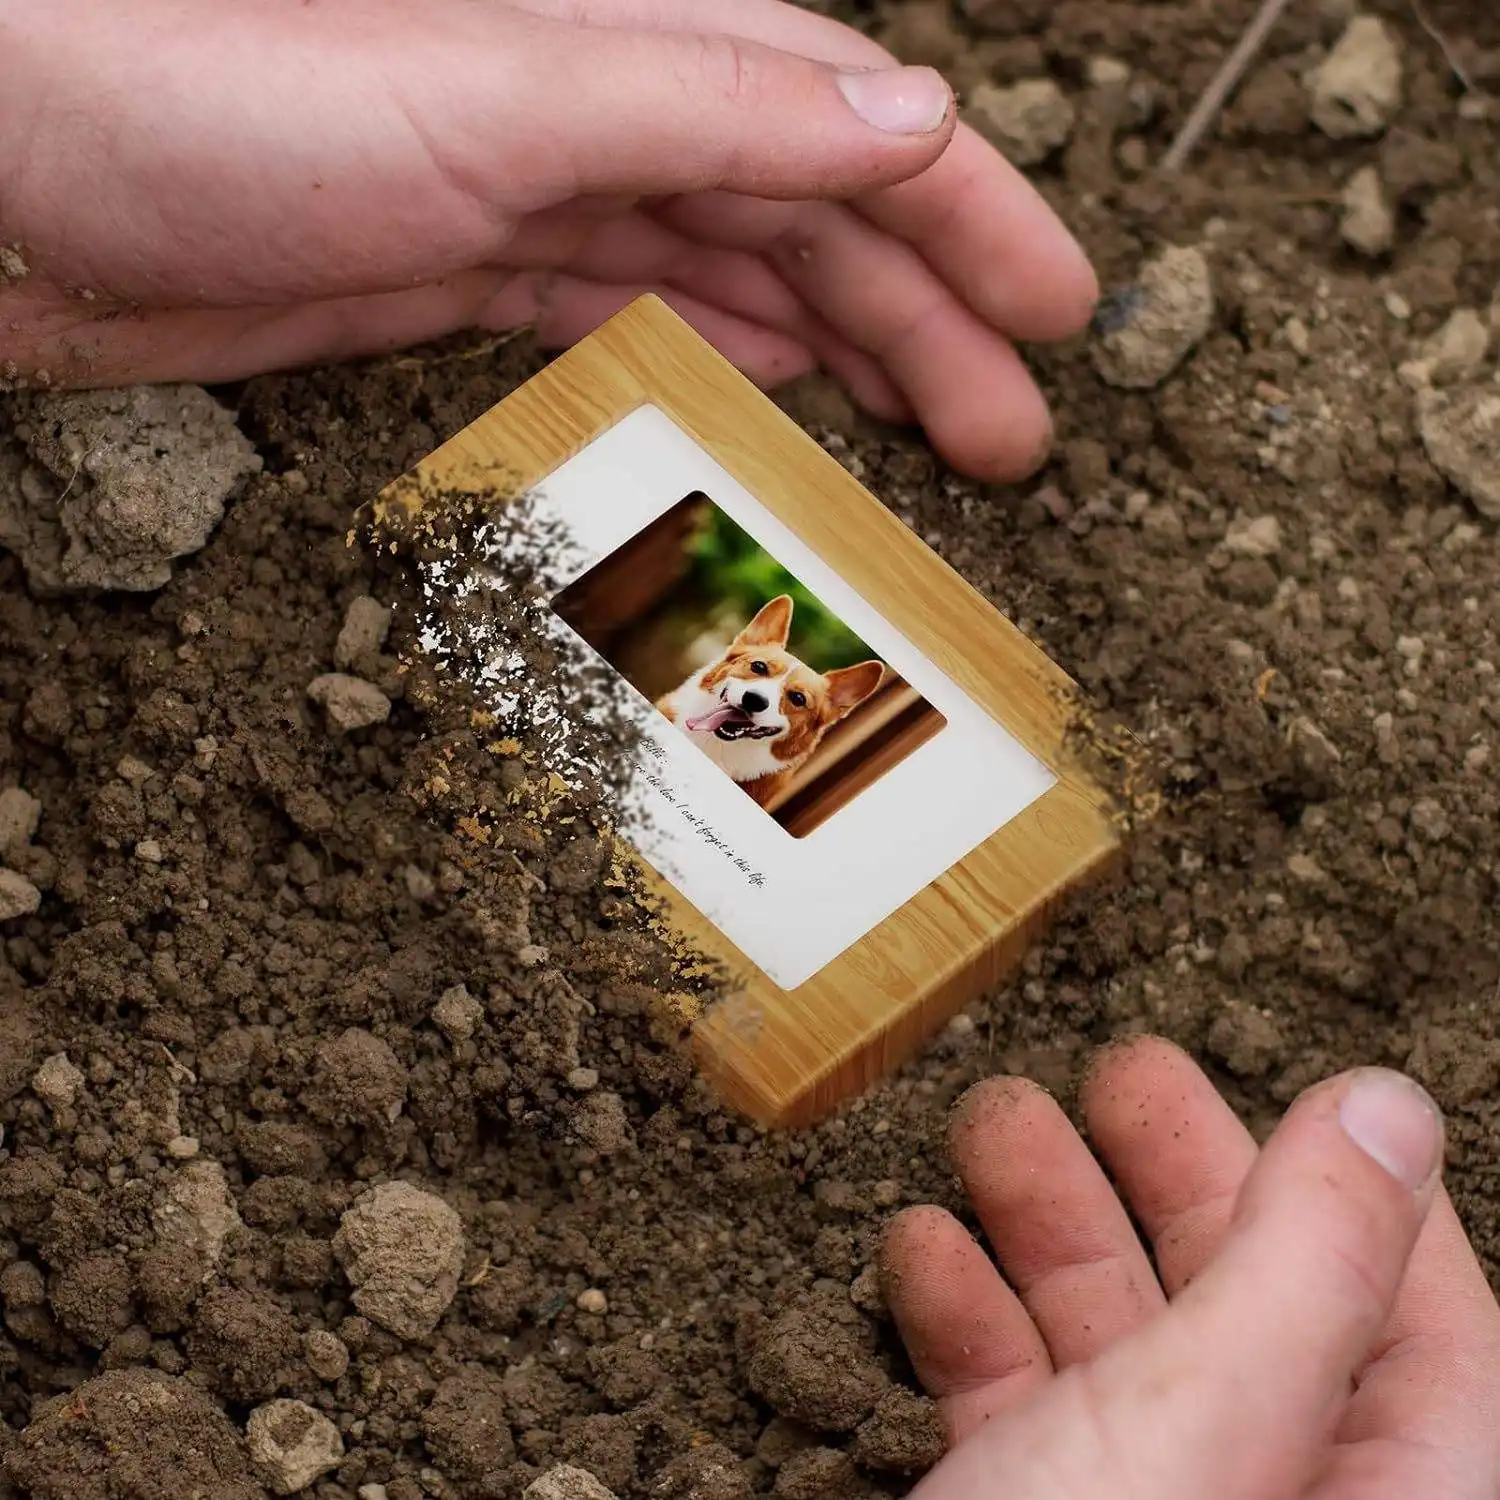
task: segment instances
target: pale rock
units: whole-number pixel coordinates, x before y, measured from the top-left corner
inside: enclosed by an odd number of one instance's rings
[[[1413,387],[1450,385],[1462,382],[1478,372],[1489,354],[1491,335],[1485,320],[1473,309],[1457,309],[1436,333],[1424,343],[1416,359],[1402,366],[1401,375]]]
[[[1424,445],[1433,465],[1488,518],[1500,520],[1500,386],[1475,385],[1447,390],[1425,390],[1418,395],[1419,428]]]
[[[336,1426],[325,1416],[302,1401],[281,1399],[256,1407],[249,1416],[246,1432],[251,1462],[260,1478],[279,1496],[294,1495],[337,1467],[344,1459],[344,1444]]]
[[[362,596],[351,602],[335,645],[334,660],[337,667],[342,670],[363,665],[378,655],[387,640],[391,625],[392,611],[370,596]]]
[[[1018,167],[1036,166],[1070,139],[1076,120],[1076,108],[1052,79],[1034,77],[1004,88],[990,83],[980,83],[971,91],[965,114],[969,123]]]
[[[331,725],[341,732],[352,732],[386,722],[392,707],[390,699],[375,686],[359,678],[340,673],[319,675],[307,687],[307,697],[323,708]]]
[[[0,923],[36,913],[41,906],[41,893],[34,884],[16,871],[0,867]]]
[[[1366,165],[1351,176],[1341,194],[1342,213],[1340,231],[1342,239],[1363,256],[1377,258],[1387,253],[1395,243],[1397,223],[1395,210],[1387,197],[1377,169]]]
[[[186,1244],[196,1252],[204,1267],[204,1281],[212,1278],[221,1259],[228,1236],[242,1227],[241,1220],[229,1191],[224,1171],[217,1162],[204,1159],[192,1161],[173,1174],[152,1211],[153,1229],[161,1242]]]
[[[1211,274],[1205,256],[1195,248],[1168,247],[1144,267],[1135,286],[1107,300],[1096,317],[1097,336],[1093,348],[1094,366],[1105,383],[1123,389],[1149,389],[1162,383],[1211,330],[1215,308]]]
[[[12,851],[23,849],[30,844],[38,829],[42,808],[41,803],[17,786],[0,791],[0,858]]]
[[[344,1213],[332,1243],[334,1252],[355,1289],[352,1300],[357,1309],[374,1323],[403,1339],[421,1339],[432,1332],[456,1293],[465,1250],[465,1235],[460,1217],[445,1201],[406,1182],[384,1182],[364,1194]]]
[[[54,1111],[72,1106],[85,1081],[83,1073],[69,1059],[65,1053],[58,1053],[48,1057],[41,1065],[31,1082],[32,1091]]]
[[[1251,518],[1238,515],[1229,525],[1224,543],[1225,548],[1232,556],[1264,559],[1276,555],[1281,549],[1281,529],[1279,520],[1272,514]]]
[[[1312,119],[1330,138],[1376,137],[1388,127],[1400,105],[1402,96],[1402,68],[1399,44],[1392,30],[1376,16],[1358,15],[1351,20],[1337,44],[1309,77]]]
[[[1086,75],[1090,84],[1097,88],[1108,88],[1121,86],[1128,83],[1132,75],[1130,66],[1122,60],[1106,55],[1096,55],[1088,60],[1086,67]]]
[[[569,1465],[557,1465],[543,1473],[522,1492],[522,1500],[616,1500],[616,1496],[588,1471]]]

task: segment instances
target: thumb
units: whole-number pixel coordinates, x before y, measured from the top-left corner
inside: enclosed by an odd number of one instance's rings
[[[523,87],[537,90],[530,119],[548,118],[547,148],[576,192],[649,196],[718,189],[778,200],[847,197],[914,176],[940,157],[955,129],[954,98],[942,75],[931,67],[842,68],[733,36],[540,23],[550,34],[550,65],[530,70]]]
[[[1394,1072],[1365,1068],[1316,1088],[1298,1102],[1267,1144],[1241,1191],[1235,1216],[1219,1255],[1155,1325],[1111,1350],[1094,1372],[1109,1393],[1126,1399],[1115,1411],[1154,1483],[1142,1492],[1185,1499],[1209,1492],[1236,1500],[1263,1500],[1304,1491],[1355,1378],[1385,1324],[1437,1186],[1444,1134],[1438,1108],[1416,1084]]]

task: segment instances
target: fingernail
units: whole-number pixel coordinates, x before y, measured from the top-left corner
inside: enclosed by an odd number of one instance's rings
[[[952,103],[952,94],[946,82],[936,70],[925,67],[898,67],[838,74],[838,84],[849,105],[866,123],[885,132],[902,135],[928,134],[937,130],[944,123]]]
[[[1425,1185],[1439,1167],[1443,1137],[1442,1115],[1428,1093],[1404,1075],[1388,1070],[1371,1068],[1357,1072],[1338,1109],[1339,1121],[1349,1138],[1394,1178],[1413,1191]]]

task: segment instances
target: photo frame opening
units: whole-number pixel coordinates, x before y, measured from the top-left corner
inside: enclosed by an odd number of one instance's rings
[[[695,490],[569,584],[551,600],[553,611],[791,837],[806,838],[902,761],[945,729],[946,719],[795,576],[702,491]]]

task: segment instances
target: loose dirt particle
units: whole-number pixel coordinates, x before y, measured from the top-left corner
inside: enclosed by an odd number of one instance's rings
[[[332,1382],[340,1379],[348,1368],[350,1358],[348,1349],[337,1335],[325,1330],[314,1330],[306,1334],[303,1341],[304,1356],[309,1366],[321,1380]]]

